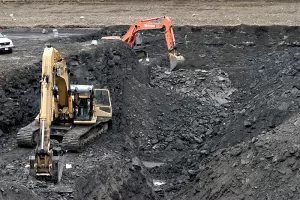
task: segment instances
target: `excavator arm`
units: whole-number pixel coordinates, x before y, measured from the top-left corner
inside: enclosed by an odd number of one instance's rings
[[[122,41],[127,42],[132,48],[134,45],[137,37],[137,33],[140,31],[144,30],[163,29],[165,29],[165,38],[167,45],[168,50],[173,52],[176,48],[175,39],[171,21],[169,17],[165,16],[163,17],[154,18],[142,20],[131,26],[127,32],[122,38]]]
[[[65,62],[56,49],[49,47],[44,49],[42,67],[41,92],[41,101],[39,118],[40,128],[40,139],[35,151],[35,155],[30,159],[32,172],[38,177],[42,177],[48,179],[58,182],[61,178],[63,163],[63,150],[59,147],[50,147],[51,124],[59,118],[61,120],[66,122],[72,118],[73,109],[72,98],[70,91],[69,74]]]
[[[175,68],[177,64],[184,61],[184,57],[179,55],[176,51],[176,46],[174,34],[171,21],[169,17],[165,16],[161,17],[153,18],[142,20],[132,25],[131,26],[126,33],[122,38],[118,38],[127,43],[128,43],[129,46],[133,48],[135,46],[138,35],[139,32],[145,30],[164,29],[165,31],[165,39],[167,44],[168,52],[169,50],[170,67],[170,71],[171,71]],[[109,37],[102,37],[102,39],[118,39],[115,37],[107,36]]]

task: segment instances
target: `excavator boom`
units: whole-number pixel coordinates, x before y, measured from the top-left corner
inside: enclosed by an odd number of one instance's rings
[[[126,42],[132,47],[134,46],[137,37],[137,33],[142,30],[146,30],[161,29],[165,28],[165,37],[167,45],[168,51],[172,51],[176,48],[175,39],[171,22],[171,20],[166,16],[158,18],[154,18],[142,20],[131,26],[127,32],[122,38],[122,40]]]
[[[50,148],[51,125],[60,115],[69,115],[64,117],[69,119],[73,109],[72,104],[72,96],[67,92],[69,89],[69,74],[66,68],[66,63],[59,54],[56,49],[49,47],[44,49],[42,67],[41,93],[41,102],[39,118],[39,125],[40,136],[39,142],[36,148],[35,155],[30,158],[31,173],[38,177],[42,177],[46,179],[50,179],[55,182],[59,182],[62,176],[64,153],[61,147]],[[59,98],[56,92],[55,88],[58,88]],[[61,109],[57,109],[59,105]]]

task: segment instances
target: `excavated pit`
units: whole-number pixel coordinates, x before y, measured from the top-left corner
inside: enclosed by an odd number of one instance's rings
[[[81,154],[67,154],[67,161],[73,168],[65,170],[62,182],[59,186],[37,181],[28,176],[25,166],[27,157],[31,150],[17,149],[15,138],[17,129],[29,123],[38,112],[39,98],[40,59],[29,60],[26,66],[14,69],[20,63],[4,61],[5,68],[13,66],[13,70],[4,70],[1,75],[0,99],[3,106],[0,115],[0,140],[1,150],[0,173],[3,180],[26,186],[40,197],[47,199],[94,199],[185,199],[261,199],[265,198],[280,199],[299,199],[298,184],[296,178],[284,192],[279,187],[289,177],[298,175],[298,161],[299,141],[295,134],[298,126],[296,114],[299,108],[299,76],[300,42],[298,38],[300,29],[296,27],[262,27],[248,26],[226,27],[175,27],[178,51],[186,58],[186,62],[170,74],[166,73],[168,64],[166,47],[163,34],[153,31],[144,33],[143,37],[151,62],[138,62],[134,54],[127,45],[119,41],[99,41],[99,46],[90,46],[90,41],[105,35],[117,35],[126,30],[126,26],[104,28],[91,34],[47,40],[65,56],[71,72],[72,84],[92,84],[99,88],[106,87],[111,90],[113,105],[113,122],[111,130],[94,141]],[[31,56],[41,55],[45,41],[36,42]],[[290,152],[281,147],[286,143],[297,148]],[[282,130],[290,130],[286,140],[282,139]],[[269,176],[272,171],[277,173],[269,179],[260,177]],[[277,155],[285,155],[284,159],[277,159]],[[262,142],[266,140],[277,141],[273,143]],[[16,56],[21,52],[17,51],[11,56]],[[277,148],[284,149],[280,153]],[[295,165],[293,169],[288,168]]]

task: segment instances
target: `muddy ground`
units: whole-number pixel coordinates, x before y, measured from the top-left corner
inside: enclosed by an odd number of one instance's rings
[[[89,34],[84,34],[87,30],[77,29],[59,29],[60,39],[53,38],[50,28],[48,34],[42,34],[40,29],[15,29],[7,30],[6,34],[14,40],[16,48],[12,54],[0,55],[1,63],[1,134],[0,138],[1,150],[0,172],[3,182],[0,183],[0,199],[17,199],[20,194],[29,194],[28,199],[178,199],[299,199],[297,174],[299,173],[298,162],[299,141],[297,136],[299,100],[299,28],[281,26],[265,27],[247,26],[225,27],[196,27],[184,26],[175,28],[179,52],[186,58],[186,62],[170,74],[165,73],[168,66],[167,53],[163,35],[158,31],[145,32],[143,36],[151,62],[138,62],[128,46],[120,42],[99,41],[99,46],[90,46],[91,40],[106,35],[118,35],[129,27],[119,26],[97,30],[89,29]],[[111,90],[114,110],[113,123],[111,130],[94,141],[80,154],[66,154],[66,162],[73,167],[65,170],[62,181],[59,185],[37,181],[28,175],[27,158],[32,150],[16,148],[16,131],[31,121],[38,112],[41,57],[45,43],[50,43],[59,50],[68,62],[73,83],[93,84],[99,87],[107,87]]]

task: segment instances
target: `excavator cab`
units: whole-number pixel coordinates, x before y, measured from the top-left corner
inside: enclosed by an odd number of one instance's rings
[[[93,98],[92,100],[93,92],[93,86],[91,85],[71,85],[71,90],[73,98],[74,118],[74,123],[77,124],[87,123],[91,121],[92,121],[93,116],[92,115],[92,104]]]
[[[109,90],[105,89],[94,89],[94,86],[90,85],[71,85],[71,90],[73,95],[74,101],[74,124],[94,124],[96,123],[98,118],[111,118],[112,116],[112,109]]]
[[[76,108],[76,112],[75,119],[79,120],[80,121],[90,121],[91,119],[92,118],[90,104],[91,106],[91,100],[90,98],[85,96],[83,97],[78,95],[78,106]]]
[[[111,103],[110,94],[109,90],[105,89],[94,89],[94,113],[96,117],[107,118],[111,118],[112,116],[112,108]]]

